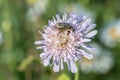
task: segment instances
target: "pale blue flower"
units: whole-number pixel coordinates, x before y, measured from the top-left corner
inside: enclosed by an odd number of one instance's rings
[[[62,18],[60,18],[60,15],[56,15],[56,18],[53,17],[53,19],[48,21],[48,24],[49,25],[45,26],[44,32],[38,32],[42,35],[43,39],[44,40],[35,41],[35,44],[40,44],[43,46],[38,46],[37,49],[43,49],[43,53],[40,54],[41,59],[44,66],[49,66],[47,65],[53,66],[53,71],[57,72],[61,69],[62,71],[64,68],[63,63],[65,62],[67,64],[68,68],[68,70],[72,72],[72,73],[76,73],[77,72],[77,68],[76,63],[77,61],[81,61],[82,59],[82,57],[84,57],[91,60],[93,58],[92,54],[88,53],[89,50],[93,50],[94,49],[90,46],[86,45],[86,43],[90,42],[94,35],[95,36],[97,32],[97,30],[93,30],[96,25],[95,24],[91,24],[91,19],[87,18],[85,17],[87,16],[81,16],[74,13],[69,13],[71,14],[64,14]]]

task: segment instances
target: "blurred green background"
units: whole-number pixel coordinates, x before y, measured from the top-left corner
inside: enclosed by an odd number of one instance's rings
[[[95,57],[94,61],[89,61],[85,60],[85,63],[80,64],[79,76],[79,80],[120,80],[120,0],[0,0],[0,80],[74,80],[75,75],[70,72],[69,72],[66,67],[65,70],[61,71],[58,73],[53,72],[51,67],[44,67],[41,63],[39,56],[41,52],[40,50],[36,50],[36,46],[34,45],[34,41],[37,40],[41,39],[41,37],[38,33],[38,31],[43,29],[44,25],[47,25],[48,20],[53,18],[51,17],[58,13],[63,14],[64,12],[68,13],[72,11],[78,13],[76,14],[84,15],[91,18],[97,25],[96,28],[98,30],[98,34],[97,34],[92,42],[96,49],[96,50],[91,53],[94,53],[96,57]]]

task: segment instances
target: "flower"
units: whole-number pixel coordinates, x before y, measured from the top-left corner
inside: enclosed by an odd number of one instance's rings
[[[92,51],[89,52],[92,53],[95,58],[92,60],[91,61],[86,59],[82,60],[85,62],[81,62],[81,63],[80,67],[82,72],[84,73],[88,73],[93,72],[94,73],[105,74],[109,72],[113,66],[114,59],[113,58],[112,52],[102,47],[102,46],[95,42],[92,42],[91,44],[95,49]]]
[[[27,18],[32,21],[34,22],[34,21],[38,20],[39,17],[46,12],[46,7],[48,6],[49,0],[30,0],[26,1],[29,2],[27,3],[32,5],[29,5],[28,10],[27,13]]]
[[[106,46],[112,48],[116,46],[116,44],[120,43],[120,20],[113,20],[109,22],[108,21],[107,25],[106,25],[103,27],[101,29],[100,34],[99,32],[101,42]]]
[[[77,61],[81,61],[82,57],[84,57],[91,60],[93,58],[92,54],[91,54],[86,51],[92,50],[94,49],[90,46],[86,45],[87,42],[90,42],[92,37],[96,35],[97,31],[97,30],[90,31],[96,26],[95,24],[91,24],[91,19],[84,17],[86,16],[81,16],[74,13],[66,14],[64,12],[64,14],[61,20],[59,13],[56,16],[56,20],[53,16],[53,20],[49,20],[47,26],[45,26],[44,32],[38,32],[42,35],[43,39],[44,40],[35,41],[35,44],[39,44],[43,46],[38,46],[37,49],[43,49],[43,53],[40,54],[41,59],[44,66],[49,66],[47,65],[53,66],[53,70],[54,72],[58,72],[61,68],[62,71],[64,68],[63,63],[65,62],[67,64],[69,71],[73,72],[71,73],[75,73],[77,72],[77,68],[76,63]]]

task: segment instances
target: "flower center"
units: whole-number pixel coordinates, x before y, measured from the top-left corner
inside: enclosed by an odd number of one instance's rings
[[[55,43],[56,46],[54,47],[62,49],[66,47],[66,44],[67,46],[70,41],[69,34],[70,36],[71,31],[73,31],[72,26],[70,24],[66,23],[57,23],[55,26],[56,30],[58,30],[58,32],[56,36],[56,40],[57,39]]]
[[[60,31],[58,34],[59,43],[58,46],[63,48],[68,44],[69,40],[69,35],[71,31],[69,30],[71,29],[68,29],[62,32]]]

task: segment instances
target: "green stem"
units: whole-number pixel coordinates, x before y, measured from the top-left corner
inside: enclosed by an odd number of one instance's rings
[[[75,72],[75,79],[73,80],[79,80],[79,72],[78,70],[76,74]]]

